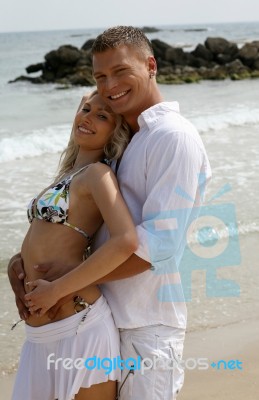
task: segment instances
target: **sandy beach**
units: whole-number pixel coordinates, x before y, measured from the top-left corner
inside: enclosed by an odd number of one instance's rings
[[[226,362],[239,360],[242,364],[238,364],[241,369],[236,368],[232,370],[228,369],[224,370],[222,363],[219,370],[214,369],[210,366],[207,370],[192,369],[194,370],[186,369],[185,384],[177,400],[257,400],[259,391],[259,383],[258,379],[259,373],[258,355],[259,349],[259,320],[255,321],[251,320],[237,323],[223,327],[187,333],[184,354],[184,359],[188,365],[192,368],[194,364],[193,359],[203,358],[208,359],[209,363],[225,360]],[[14,375],[8,375],[0,378],[1,398],[7,400],[11,399],[12,386],[14,379]]]
[[[214,299],[214,311],[210,308],[210,313],[214,312],[220,322],[216,328],[201,329],[189,332],[187,330],[183,360],[203,358],[208,359],[209,364],[222,360],[226,362],[226,370],[222,362],[219,369],[211,367],[203,370],[196,368],[191,370],[186,368],[185,381],[184,386],[177,400],[257,400],[259,395],[259,362],[259,329],[258,306],[258,253],[257,249],[258,243],[258,235],[250,235],[250,237],[240,236],[240,245],[242,257],[241,267],[228,275],[229,280],[235,278],[240,283],[241,291],[240,298],[233,298],[226,301],[227,310],[232,312],[227,318],[222,318],[218,312],[225,313],[222,304]],[[193,316],[198,306],[190,303],[189,310],[189,320],[194,323]],[[209,304],[204,300],[206,306],[200,308],[201,318]],[[194,362],[190,361],[189,366],[193,368]],[[240,281],[241,273],[244,279]],[[237,307],[232,307],[235,302]],[[253,297],[253,304],[250,303]]]
[[[247,321],[209,330],[187,334],[185,346],[184,359],[201,357],[209,359],[210,363],[225,359],[226,363],[233,359],[236,362],[228,365],[233,367],[237,365],[236,360],[243,363],[238,365],[242,370],[237,368],[233,369],[224,369],[222,362],[219,369],[215,369],[211,367],[206,370],[186,370],[185,383],[181,393],[177,400],[244,400],[257,400],[259,392],[259,383],[258,379],[259,373],[258,357],[259,345],[259,320],[255,321]]]

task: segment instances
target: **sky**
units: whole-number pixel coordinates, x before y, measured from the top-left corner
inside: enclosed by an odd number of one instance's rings
[[[259,21],[259,0],[147,0],[45,0],[41,1],[35,0],[0,0],[0,32],[10,32],[52,30],[73,29],[104,28],[115,25],[153,26],[166,25],[191,24],[222,23],[227,22],[246,22]]]

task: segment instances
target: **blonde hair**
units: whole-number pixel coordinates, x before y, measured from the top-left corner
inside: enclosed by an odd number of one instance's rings
[[[120,115],[116,115],[114,114],[116,126],[108,142],[104,147],[104,158],[107,158],[109,160],[115,160],[121,157],[129,141],[130,137],[130,129],[128,125]],[[68,144],[66,148],[62,153],[60,159],[58,172],[54,182],[56,182],[63,176],[69,172],[72,168],[75,162],[79,152],[79,146],[74,141],[74,123]],[[87,97],[90,99],[98,93],[96,89]],[[82,103],[81,103],[77,112],[81,109]]]

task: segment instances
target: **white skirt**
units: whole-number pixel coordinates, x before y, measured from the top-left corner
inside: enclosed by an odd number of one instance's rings
[[[112,360],[120,356],[120,344],[118,331],[114,324],[110,309],[105,299],[102,295],[91,307],[87,314],[87,309],[65,319],[38,327],[32,327],[26,324],[26,340],[22,349],[19,366],[13,391],[12,400],[72,400],[81,388],[87,388],[93,385],[111,380],[120,380],[120,369],[105,368],[101,365],[107,365],[108,359]],[[107,363],[99,364],[105,358]]]

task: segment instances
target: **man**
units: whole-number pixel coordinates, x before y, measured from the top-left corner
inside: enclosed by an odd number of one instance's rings
[[[210,176],[210,168],[204,147],[198,134],[194,127],[180,115],[177,102],[164,102],[155,79],[157,68],[151,44],[140,29],[122,26],[109,29],[98,36],[93,45],[93,73],[99,93],[114,112],[123,115],[132,130],[132,138],[121,160],[115,168],[121,191],[135,222],[140,244],[138,250],[122,265],[99,282],[112,310],[116,325],[120,329],[122,358],[125,362],[118,393],[120,400],[175,399],[183,383],[183,369],[180,362],[182,357],[183,343],[186,326],[186,310],[179,270],[179,266],[186,242],[186,235],[189,225],[197,215],[200,204],[200,194]],[[23,275],[14,257],[9,264],[9,277],[17,298],[17,304],[21,315],[26,318],[26,309],[23,303],[23,297],[15,273],[21,279]],[[107,233],[104,225],[96,239],[96,248],[105,240]],[[53,279],[53,269],[46,273],[46,279]],[[135,359],[140,362],[142,368],[136,368]]]

